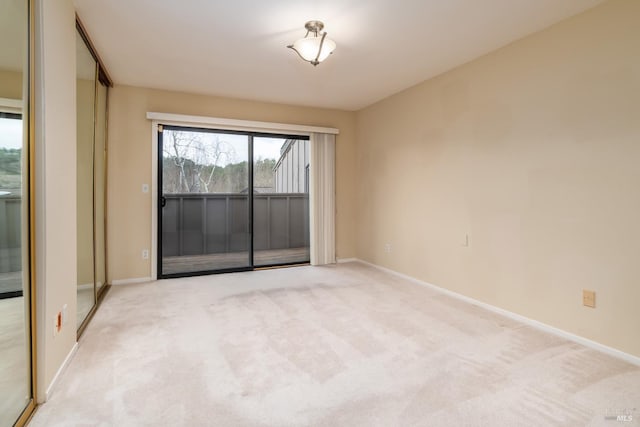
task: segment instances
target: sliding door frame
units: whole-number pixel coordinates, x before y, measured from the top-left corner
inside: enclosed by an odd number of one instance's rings
[[[156,214],[158,219],[157,224],[156,264],[157,268],[156,275],[160,279],[195,276],[222,273],[246,271],[251,271],[253,263],[253,198],[250,191],[253,187],[253,165],[251,159],[253,157],[252,142],[252,137],[241,131],[220,130],[209,128],[201,128],[190,126],[166,125],[160,124],[157,129],[157,185],[156,194],[157,202]],[[248,201],[247,207],[248,211],[248,261],[247,266],[243,266],[212,270],[207,270],[185,273],[162,274],[162,226],[163,228],[162,216],[163,208],[161,194],[163,194],[163,150],[163,132],[168,129],[171,130],[182,130],[192,132],[242,135],[247,137],[248,187],[247,197]]]
[[[143,282],[158,279],[157,249],[158,245],[158,196],[157,186],[158,166],[158,126],[169,125],[224,130],[252,131],[269,135],[278,134],[284,134],[294,136],[310,137],[314,133],[324,133],[336,135],[340,133],[339,129],[327,127],[245,120],[204,116],[200,116],[155,112],[147,112],[146,118],[150,121],[151,178],[150,193],[151,201],[150,206],[151,224],[150,233],[151,237],[150,252],[150,263],[149,276],[145,277],[131,278],[126,282]],[[143,183],[143,189],[147,185]]]
[[[155,274],[157,279],[197,276],[224,273],[256,270],[257,269],[300,264],[307,264],[308,262],[297,262],[279,263],[255,266],[254,259],[254,157],[254,138],[263,138],[309,140],[310,135],[299,135],[241,130],[218,129],[213,127],[203,127],[183,124],[183,125],[157,123],[155,139],[156,177],[155,181],[157,186],[154,192],[156,201],[151,205],[155,206],[157,222],[155,245]],[[166,274],[162,274],[162,213],[163,207],[162,203],[163,185],[163,131],[168,130],[180,130],[203,133],[228,134],[246,136],[248,145],[247,149],[248,155],[247,161],[248,185],[247,193],[248,201],[248,265],[243,267],[237,267],[191,272]]]

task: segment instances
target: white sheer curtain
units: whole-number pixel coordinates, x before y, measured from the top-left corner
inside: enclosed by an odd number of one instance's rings
[[[322,133],[312,133],[310,139],[310,260],[312,265],[321,265],[335,263],[335,135]]]

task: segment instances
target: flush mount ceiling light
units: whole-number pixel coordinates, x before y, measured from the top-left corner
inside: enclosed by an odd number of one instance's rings
[[[323,23],[319,21],[308,21],[305,25],[307,33],[304,38],[299,39],[287,47],[293,50],[304,60],[316,66],[327,58],[336,48],[336,43],[332,40],[328,38],[326,32],[321,32],[324,27]]]

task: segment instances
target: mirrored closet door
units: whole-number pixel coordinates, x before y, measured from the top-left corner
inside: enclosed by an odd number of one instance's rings
[[[93,233],[94,211],[93,195],[94,177],[94,145],[96,92],[95,88],[97,64],[81,36],[78,32],[76,38],[76,56],[77,78],[76,82],[77,128],[76,140],[77,146],[76,158],[77,170],[77,258],[77,307],[78,325],[81,325],[95,304],[94,273],[94,242]]]
[[[32,323],[34,308],[31,274],[31,220],[32,216],[30,199],[32,194],[30,187],[32,168],[32,98],[30,47],[32,28],[30,14],[30,2],[26,0],[2,0],[0,4],[0,427],[23,425],[34,408],[33,360],[34,356],[34,327]]]
[[[106,170],[108,91],[111,83],[92,45],[86,32],[78,19],[76,39],[76,59],[77,137],[77,185],[76,190],[77,206],[77,321],[79,332],[83,330],[95,309],[107,283],[106,268]]]

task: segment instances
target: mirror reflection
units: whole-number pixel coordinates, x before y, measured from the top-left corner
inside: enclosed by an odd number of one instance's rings
[[[95,196],[95,249],[96,255],[95,259],[96,283],[98,293],[106,283],[106,267],[105,263],[106,259],[106,229],[105,224],[106,180],[106,139],[107,91],[107,87],[98,81],[97,90],[95,140],[95,184],[94,188]]]
[[[77,325],[81,325],[95,304],[93,228],[94,220],[93,192],[94,182],[94,129],[96,92],[95,85],[97,64],[81,36],[76,32],[76,58],[77,75],[76,86],[77,108],[77,254]]]
[[[82,331],[106,284],[106,222],[105,218],[106,196],[107,105],[108,99],[108,88],[103,80],[98,78],[100,67],[80,31],[76,35],[76,53],[77,149],[77,302],[77,323],[79,331]]]
[[[27,406],[31,398],[30,328],[29,319],[30,312],[28,238],[27,174],[28,120],[27,110],[28,90],[28,2],[24,0],[3,0],[0,4],[0,427],[13,425]]]

